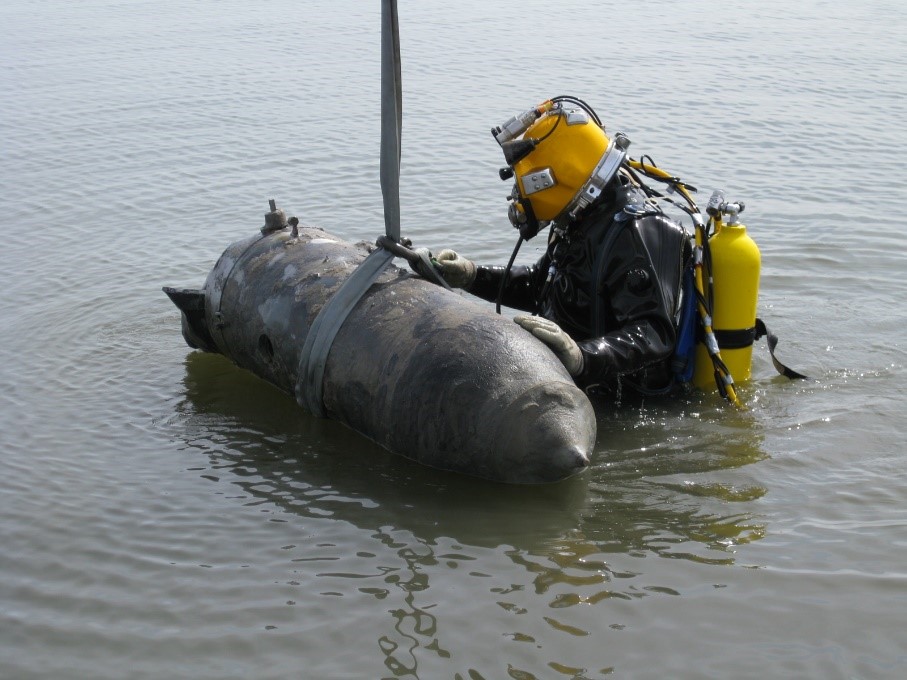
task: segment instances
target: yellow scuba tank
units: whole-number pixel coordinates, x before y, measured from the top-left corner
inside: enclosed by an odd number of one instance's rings
[[[750,378],[761,262],[761,256],[757,245],[747,233],[746,227],[737,221],[737,214],[745,209],[743,203],[725,203],[723,194],[716,191],[709,203],[708,212],[715,224],[715,233],[707,240],[712,269],[705,275],[711,279],[712,297],[712,325],[722,361],[735,382],[741,382]],[[693,384],[700,389],[716,389],[715,368],[706,344],[701,341],[697,346]]]

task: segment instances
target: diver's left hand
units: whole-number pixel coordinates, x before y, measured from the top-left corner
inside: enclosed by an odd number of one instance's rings
[[[575,341],[554,322],[541,317],[521,315],[513,318],[515,322],[523,328],[529,331],[537,338],[549,346],[572,376],[577,376],[582,370],[584,361],[582,353]]]

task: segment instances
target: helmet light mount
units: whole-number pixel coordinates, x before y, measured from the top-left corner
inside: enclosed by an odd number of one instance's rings
[[[529,127],[545,113],[553,108],[554,104],[553,100],[547,100],[538,106],[530,109],[514,116],[502,125],[492,129],[492,133],[500,145],[510,141],[524,134]]]

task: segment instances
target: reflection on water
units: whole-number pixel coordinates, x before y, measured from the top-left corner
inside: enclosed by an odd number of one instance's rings
[[[231,479],[251,495],[297,514],[343,519],[363,528],[398,526],[430,542],[440,534],[477,546],[493,546],[553,534],[575,523],[585,495],[586,477],[580,476],[556,485],[529,487],[498,485],[483,480],[435,471],[392,454],[337,422],[310,417],[288,396],[218,356],[195,352],[186,357],[186,400],[178,407],[181,433],[188,445],[207,454],[212,464],[206,473],[221,478],[228,469],[236,479]],[[487,521],[494,521],[495,532],[488,532]]]
[[[544,544],[581,525],[589,540],[615,551],[659,550],[645,540],[650,531],[669,528],[683,539],[721,545],[730,532],[739,537],[754,527],[739,525],[735,534],[728,525],[728,516],[704,515],[697,499],[706,498],[729,502],[749,501],[761,497],[767,490],[755,485],[739,487],[718,482],[660,481],[663,476],[673,478],[741,467],[765,458],[753,420],[744,412],[715,411],[713,417],[690,417],[685,410],[694,402],[609,412],[599,402],[599,439],[592,470],[555,485],[511,486],[432,470],[392,454],[338,423],[308,416],[291,398],[217,355],[192,352],[186,359],[185,400],[178,408],[179,432],[189,446],[207,453],[212,463],[205,476],[217,481],[229,469],[236,483],[251,495],[295,513],[344,519],[364,527],[396,525],[430,541],[442,534],[476,546]],[[494,533],[483,523],[494,520]],[[595,511],[604,504],[608,512]]]
[[[310,569],[324,585],[321,594],[340,596],[368,595],[383,603],[392,624],[376,636],[387,669],[396,677],[417,675],[421,658],[448,659],[455,650],[442,634],[447,603],[444,591],[459,582],[474,597],[492,601],[514,621],[529,615],[528,626],[499,632],[514,643],[542,646],[545,633],[583,638],[594,630],[581,604],[602,606],[657,595],[680,595],[672,586],[640,582],[641,570],[632,569],[633,558],[656,556],[720,566],[734,565],[734,546],[762,538],[766,528],[745,504],[767,493],[761,486],[710,479],[766,458],[754,419],[746,412],[732,413],[705,397],[686,403],[626,405],[617,410],[598,403],[599,441],[592,469],[560,484],[537,487],[506,486],[429,469],[389,453],[338,423],[309,417],[293,399],[218,356],[194,352],[186,357],[185,397],[168,425],[190,449],[208,458],[205,465],[192,464],[190,470],[211,481],[239,486],[244,503],[265,505],[290,516],[348,523],[367,534],[371,549],[358,546],[354,556],[335,542],[305,547],[305,556],[291,558],[295,569]],[[503,558],[512,566],[505,573],[492,563]]]

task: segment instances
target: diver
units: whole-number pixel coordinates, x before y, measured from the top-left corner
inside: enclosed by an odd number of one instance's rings
[[[513,320],[548,345],[563,363],[579,387],[611,391],[630,389],[644,395],[670,392],[677,383],[672,365],[681,317],[684,274],[691,262],[692,241],[682,226],[660,207],[661,199],[671,200],[648,186],[629,164],[627,138],[619,133],[610,138],[593,108],[575,97],[555,97],[492,130],[503,151],[507,165],[500,173],[503,180],[516,178],[510,199],[509,219],[521,234],[509,266],[481,266],[446,248],[432,262],[447,283],[496,304],[530,312]],[[512,266],[520,245],[546,227],[549,231],[546,252],[533,266]]]

